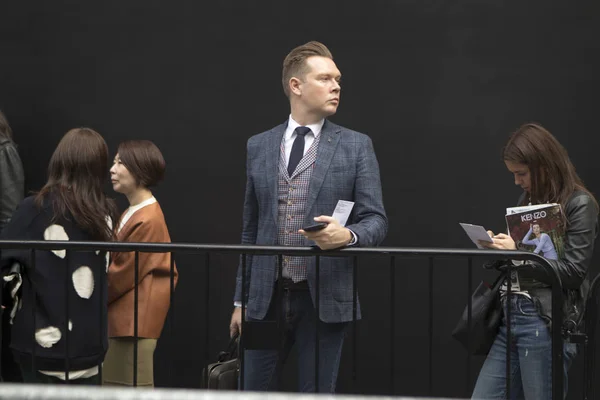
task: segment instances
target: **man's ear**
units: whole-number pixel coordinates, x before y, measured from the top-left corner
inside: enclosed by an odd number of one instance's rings
[[[303,93],[301,88],[302,82],[299,78],[293,77],[291,77],[288,83],[290,91],[290,93],[299,96]]]

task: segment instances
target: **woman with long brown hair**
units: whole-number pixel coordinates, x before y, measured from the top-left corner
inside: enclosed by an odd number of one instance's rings
[[[513,174],[515,183],[524,190],[517,205],[556,203],[561,205],[565,224],[564,255],[555,260],[547,259],[559,274],[565,294],[565,319],[556,323],[578,324],[582,316],[584,296],[589,286],[587,272],[590,265],[596,236],[598,232],[598,203],[579,177],[565,149],[554,136],[539,124],[530,123],[522,126],[510,137],[503,151],[503,159],[508,170]],[[511,306],[511,391],[513,398],[532,400],[543,400],[552,398],[552,340],[550,330],[552,297],[548,277],[541,266],[529,261],[518,269],[519,287],[508,303],[503,291],[500,295],[504,313]],[[473,395],[473,399],[506,399],[506,321],[503,313],[500,329],[479,375]],[[479,242],[488,248],[506,250],[516,250],[515,242],[508,234],[489,232],[494,243]],[[564,395],[567,391],[567,371],[577,350],[575,344],[564,343]]]
[[[106,252],[57,250],[36,250],[33,254],[28,250],[4,250],[0,258],[1,273],[13,282],[13,305],[11,314],[13,318],[11,347],[26,382],[39,383],[60,383],[68,380],[72,383],[99,384],[98,367],[102,362],[107,348],[107,297],[106,277],[107,261]],[[0,235],[2,239],[33,240],[110,241],[113,237],[111,223],[116,217],[116,209],[113,202],[105,197],[102,188],[107,176],[108,160],[108,148],[101,135],[89,128],[77,128],[65,133],[50,159],[47,184],[36,194],[22,201],[10,222]],[[21,267],[14,269],[15,262]]]

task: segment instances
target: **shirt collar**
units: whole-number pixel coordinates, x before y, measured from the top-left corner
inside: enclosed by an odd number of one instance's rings
[[[301,125],[294,120],[290,114],[288,122],[288,127],[286,131],[286,138],[291,138],[292,135],[297,127]],[[316,139],[321,132],[325,120],[323,119],[314,124],[306,125],[309,129],[310,128]]]
[[[151,197],[134,206],[130,207],[130,210],[133,210],[134,212],[146,206],[157,202],[156,198],[153,196],[151,196]]]

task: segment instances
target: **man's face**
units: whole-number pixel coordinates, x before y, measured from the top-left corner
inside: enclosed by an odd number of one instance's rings
[[[294,94],[298,95],[298,99],[303,109],[309,113],[318,115],[323,118],[335,114],[340,100],[340,84],[341,74],[332,59],[325,57],[317,56],[313,56],[306,59],[307,72],[294,89]]]

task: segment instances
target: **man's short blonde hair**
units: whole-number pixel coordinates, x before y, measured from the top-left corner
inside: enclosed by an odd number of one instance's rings
[[[322,43],[315,41],[311,41],[293,49],[285,58],[283,62],[282,81],[283,88],[286,95],[289,99],[290,95],[289,82],[292,77],[296,77],[302,79],[307,72],[306,60],[310,57],[315,56],[319,56],[334,59],[328,48]]]

